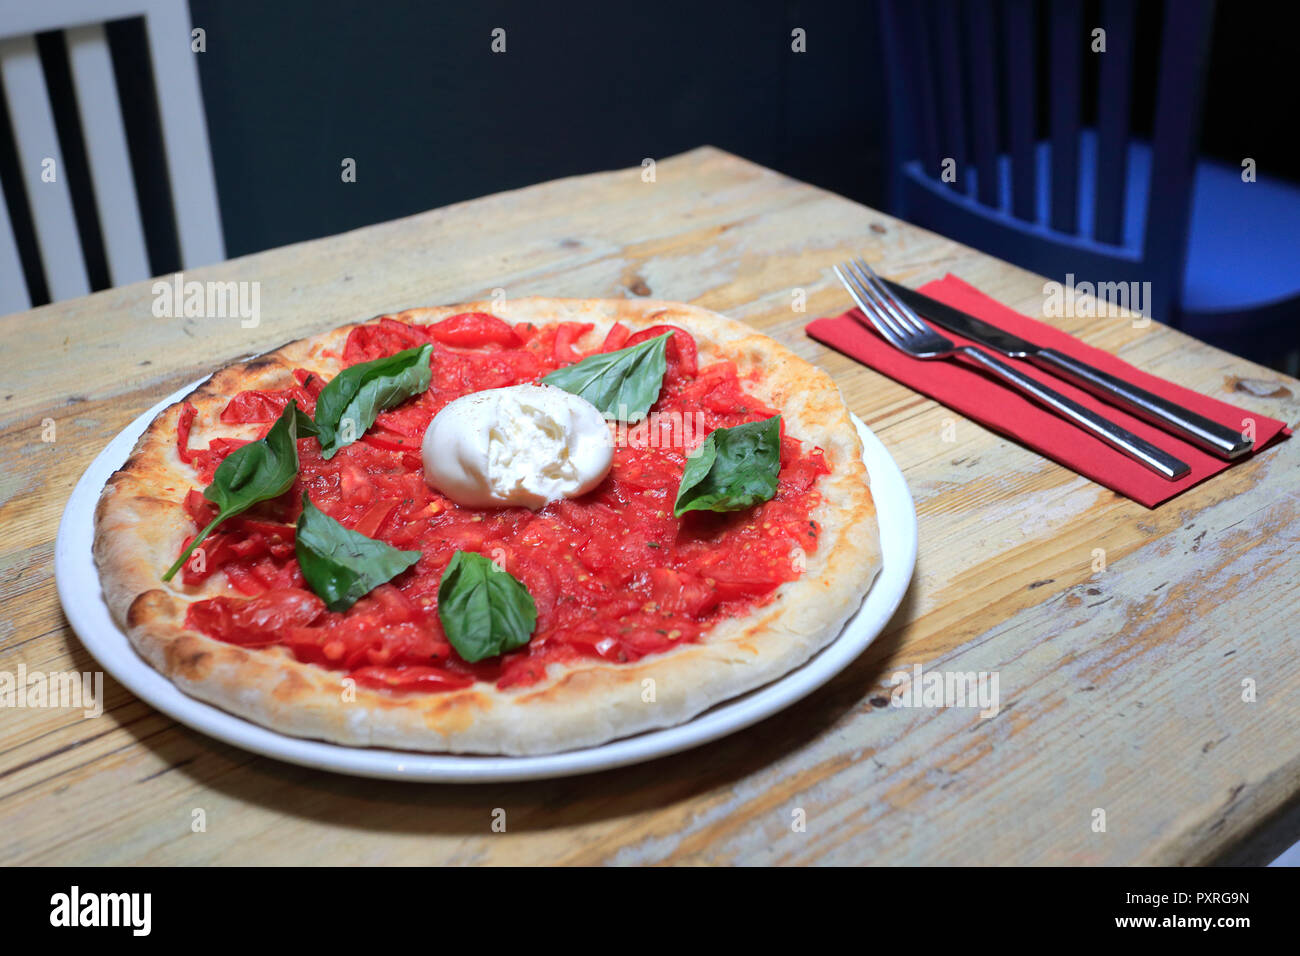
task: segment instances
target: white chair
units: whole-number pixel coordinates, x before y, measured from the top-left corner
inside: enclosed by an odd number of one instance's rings
[[[191,23],[186,0],[0,0],[0,80],[10,116],[21,179],[0,184],[0,315],[31,308],[32,304],[4,195],[25,194],[31,213],[41,268],[53,301],[88,294],[91,290],[51,104],[34,34],[64,30],[72,81],[110,280],[114,286],[149,278],[151,274],[105,23],[142,16],[149,49],[182,269],[224,260],[225,253],[196,60],[201,54],[191,52]],[[46,159],[54,159],[56,176],[52,183],[41,179]]]

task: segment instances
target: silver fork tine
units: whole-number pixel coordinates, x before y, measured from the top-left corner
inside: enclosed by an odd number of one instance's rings
[[[912,334],[905,322],[898,321],[898,316],[891,316],[886,303],[882,303],[878,294],[871,288],[864,275],[856,266],[854,262],[845,262],[845,267],[852,277],[851,284],[857,289],[859,294],[870,300],[872,304],[871,308],[864,307],[864,311],[880,330],[882,321],[897,336],[905,340]],[[855,301],[862,303],[855,297]]]
[[[902,333],[883,323],[879,309],[871,301],[861,284],[853,274],[847,262],[844,269],[850,273],[847,277],[839,266],[833,266],[833,270],[844,285],[855,303],[876,329],[895,347],[906,351]]]
[[[861,267],[866,265],[863,260],[857,259],[854,267],[861,282],[869,291],[873,299],[891,322],[902,334],[915,342],[924,337],[938,337],[937,333],[927,326],[918,326],[901,313],[896,306],[896,301],[889,295],[888,291],[873,284]]]
[[[907,304],[903,302],[886,287],[872,268],[862,257],[856,257],[854,261],[865,271],[867,282],[889,306],[890,310],[905,328],[910,328],[918,333],[932,331],[929,325],[922,320]]]

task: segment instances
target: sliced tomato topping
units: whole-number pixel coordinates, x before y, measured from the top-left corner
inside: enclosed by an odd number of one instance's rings
[[[462,348],[479,348],[489,345],[496,345],[506,348],[515,348],[523,344],[521,337],[509,324],[491,314],[475,312],[458,314],[425,327],[429,336],[442,344]]]
[[[213,438],[206,449],[189,449],[189,464],[194,468],[204,485],[210,484],[217,468],[230,453],[248,443],[251,440],[239,439]]]
[[[183,503],[183,507],[199,529],[204,527],[215,518],[219,510],[215,504],[211,502],[197,489],[189,489]]]
[[[624,348],[631,334],[630,330],[620,322],[616,322],[610,328],[601,346],[600,352],[609,352]]]
[[[183,403],[181,411],[179,415],[177,429],[177,455],[183,463],[190,464],[193,460],[193,454],[188,447],[189,438],[193,422],[197,412],[196,408],[188,401]]]
[[[580,323],[566,322],[560,323],[556,331],[553,349],[555,361],[560,364],[568,364],[576,361],[581,357],[574,345],[578,339],[594,328],[593,323]]]
[[[402,435],[383,428],[376,427],[368,431],[362,439],[369,444],[375,447],[391,451],[401,452],[418,450],[420,446],[420,441],[410,436]]]
[[[183,566],[182,579],[185,584],[192,586],[203,582],[219,571],[224,571],[232,584],[245,593],[257,593],[275,585],[293,586],[299,579],[296,565],[294,541],[296,529],[292,526],[239,515],[223,524],[218,531],[210,535]],[[295,569],[285,572],[290,563]],[[185,541],[187,547],[192,536]]]
[[[277,420],[291,400],[296,400],[299,407],[309,414],[314,410],[314,399],[309,396],[299,387],[270,391],[250,390],[239,393],[229,401],[220,416],[220,420],[227,423],[254,423],[273,422]]]
[[[648,573],[648,591],[658,610],[672,612],[680,612],[697,619],[713,609],[724,598],[715,587],[709,586],[701,576],[689,571],[679,571],[669,568],[652,568]]]
[[[427,340],[422,333],[423,327],[401,322],[385,317],[377,323],[370,323],[353,327],[344,345],[343,355],[344,365],[351,365],[394,354],[405,349],[424,344]]]
[[[374,502],[365,512],[352,530],[369,537],[374,538],[378,536],[378,532],[388,517],[401,502],[391,499]]]
[[[345,505],[365,505],[372,501],[376,494],[375,486],[366,470],[355,462],[349,460],[341,463],[338,472],[339,485],[338,496]]]
[[[310,399],[312,408],[316,400],[326,383],[319,375],[308,370],[299,368],[294,370],[293,374],[296,381]]]
[[[225,641],[243,646],[264,646],[277,643],[281,633],[289,628],[308,625],[325,611],[324,601],[311,592],[295,588],[269,590],[250,599],[236,599],[223,596],[195,602],[187,610],[186,625]]]

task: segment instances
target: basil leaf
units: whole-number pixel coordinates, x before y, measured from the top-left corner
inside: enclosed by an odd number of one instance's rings
[[[297,438],[318,437],[320,432],[313,419],[298,407],[295,400],[291,400],[290,404],[292,408]]]
[[[295,548],[299,564],[306,582],[331,611],[346,611],[361,597],[416,563],[422,555],[418,550],[404,551],[345,527],[336,520],[318,509],[304,492],[302,514],[298,520]]]
[[[291,488],[298,471],[297,441],[300,428],[311,428],[305,434],[315,434],[315,426],[292,399],[264,438],[240,447],[228,455],[215,470],[212,484],[204,491],[204,496],[218,506],[219,514],[191,543],[162,577],[162,581],[170,581],[198,545],[223,521],[246,510],[257,503],[277,497]]]
[[[325,386],[317,397],[315,415],[323,457],[329,460],[343,447],[356,441],[374,424],[377,414],[427,390],[431,381],[430,358],[433,346],[426,344],[344,369]]]
[[[526,645],[535,627],[537,617],[535,603],[522,583],[487,558],[473,552],[457,551],[442,576],[438,594],[438,614],[448,640],[464,660],[473,663]]]
[[[674,515],[678,517],[691,510],[735,511],[772,498],[777,490],[780,459],[780,414],[765,420],[715,430],[708,435],[698,452],[687,460],[674,507]]]
[[[673,333],[668,332],[654,338],[620,350],[590,356],[574,364],[557,369],[542,378],[540,383],[555,386],[584,398],[602,412],[605,418],[633,423],[644,417],[659,395],[666,368],[666,342]]]

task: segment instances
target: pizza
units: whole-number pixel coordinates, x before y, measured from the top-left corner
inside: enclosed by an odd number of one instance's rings
[[[528,755],[575,749],[674,724],[787,674],[832,641],[863,600],[881,564],[877,519],[858,433],[835,384],[826,373],[749,327],[702,308],[664,301],[529,298],[406,310],[319,334],[219,370],[184,399],[159,413],[102,491],[95,518],[94,554],[109,609],[140,655],[186,693],[281,733],[344,744],[432,752]]]

